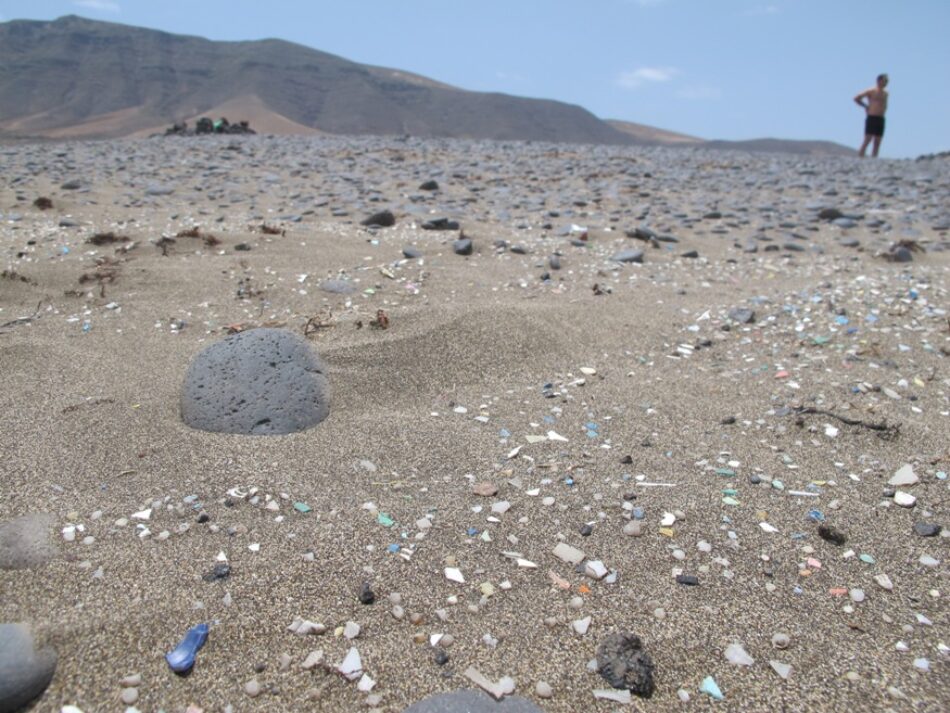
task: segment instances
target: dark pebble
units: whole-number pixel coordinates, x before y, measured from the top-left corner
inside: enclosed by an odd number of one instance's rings
[[[402,253],[406,259],[414,259],[422,257],[422,252],[418,249],[411,246],[407,246],[402,249]]]
[[[231,567],[226,563],[220,563],[215,565],[212,571],[202,576],[203,580],[207,582],[213,582],[227,579],[231,574]]]
[[[360,225],[367,226],[390,227],[395,226],[396,220],[394,215],[389,209],[376,213],[363,220]]]
[[[453,250],[456,254],[466,256],[473,254],[473,243],[471,239],[467,238],[463,238],[453,242]]]
[[[437,181],[433,180],[429,180],[419,185],[419,190],[434,191],[439,190],[439,185]]]
[[[913,528],[914,533],[922,537],[934,537],[940,534],[943,526],[927,523],[916,523]]]
[[[646,698],[652,697],[655,687],[653,676],[654,665],[650,656],[644,649],[641,639],[636,634],[619,632],[608,635],[599,645],[596,654],[598,673],[615,689],[625,689],[636,695]]]
[[[372,590],[369,582],[363,582],[359,590],[358,596],[361,603],[365,605],[370,605],[375,602],[376,596]]]
[[[593,528],[590,524],[584,524],[579,531],[582,536],[589,536],[592,534]]]
[[[731,425],[736,423],[736,416],[728,416],[721,419],[720,424],[723,425]]]
[[[689,586],[698,586],[700,582],[697,576],[691,575],[685,575],[681,574],[676,576],[676,582],[682,585]]]
[[[818,533],[821,538],[826,541],[839,546],[846,544],[847,538],[845,534],[832,527],[825,525],[820,525],[818,528]]]
[[[438,218],[422,223],[420,227],[425,230],[443,231],[450,230],[457,230],[461,227],[458,222],[444,218]]]
[[[445,650],[440,648],[435,648],[433,656],[434,660],[437,665],[442,666],[449,662],[449,656]]]

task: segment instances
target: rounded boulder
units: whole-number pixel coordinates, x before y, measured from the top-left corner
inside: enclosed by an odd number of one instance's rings
[[[186,374],[180,398],[181,417],[187,426],[205,431],[251,435],[277,435],[303,431],[323,421],[329,414],[330,391],[323,362],[304,339],[294,333],[280,329],[260,328],[238,333],[210,346],[195,357]]]

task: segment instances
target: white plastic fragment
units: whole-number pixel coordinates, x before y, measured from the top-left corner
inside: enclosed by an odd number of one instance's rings
[[[792,666],[788,664],[780,662],[776,660],[770,660],[770,665],[775,672],[783,679],[787,680],[790,676],[792,671]]]
[[[500,679],[497,683],[492,681],[472,666],[469,666],[464,673],[467,678],[484,690],[497,700],[501,700],[504,696],[509,695],[515,691],[515,681],[511,678],[506,676]]]
[[[915,473],[911,464],[905,464],[895,472],[888,482],[889,485],[898,487],[903,486],[907,486],[915,484],[919,482],[919,478]]]
[[[557,544],[553,551],[554,556],[563,561],[574,565],[578,564],[585,559],[585,553],[581,550],[562,542]]]
[[[451,581],[464,584],[465,580],[463,575],[460,570],[461,569],[456,568],[446,567],[444,571],[445,577]]]
[[[339,673],[352,682],[363,675],[361,658],[358,649],[352,646],[349,650],[344,660],[337,669]]]
[[[741,644],[730,644],[725,651],[725,658],[731,663],[735,665],[750,666],[754,665],[754,660],[744,649]]]
[[[630,705],[632,701],[632,693],[628,690],[602,689],[594,689],[593,694],[595,699],[612,701],[624,705]]]

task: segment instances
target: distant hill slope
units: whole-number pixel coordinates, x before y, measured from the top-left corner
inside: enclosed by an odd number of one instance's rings
[[[358,64],[330,54],[280,40],[221,42],[69,16],[51,22],[20,20],[0,23],[0,135],[118,137],[203,114],[242,98],[252,97],[257,110],[286,125],[344,134],[405,134],[424,136],[612,144],[628,144],[636,141],[580,107],[559,102],[461,90],[407,72]]]
[[[628,121],[607,119],[607,123],[617,129],[631,136],[641,143],[663,145],[697,145],[705,143],[704,139],[674,132]]]

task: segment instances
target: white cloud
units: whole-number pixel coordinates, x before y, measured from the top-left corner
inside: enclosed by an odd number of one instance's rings
[[[73,4],[80,7],[93,10],[108,12],[118,13],[121,9],[118,3],[111,0],[73,0]]]
[[[627,89],[637,89],[645,83],[658,83],[667,82],[673,79],[680,71],[672,67],[641,67],[635,70],[622,73],[617,81],[620,86]]]
[[[693,100],[717,100],[722,97],[722,93],[719,88],[710,86],[688,86],[677,92],[677,96],[684,99]]]
[[[773,15],[780,13],[780,9],[777,5],[771,4],[766,5],[757,5],[750,8],[745,12],[746,15],[753,16]]]

